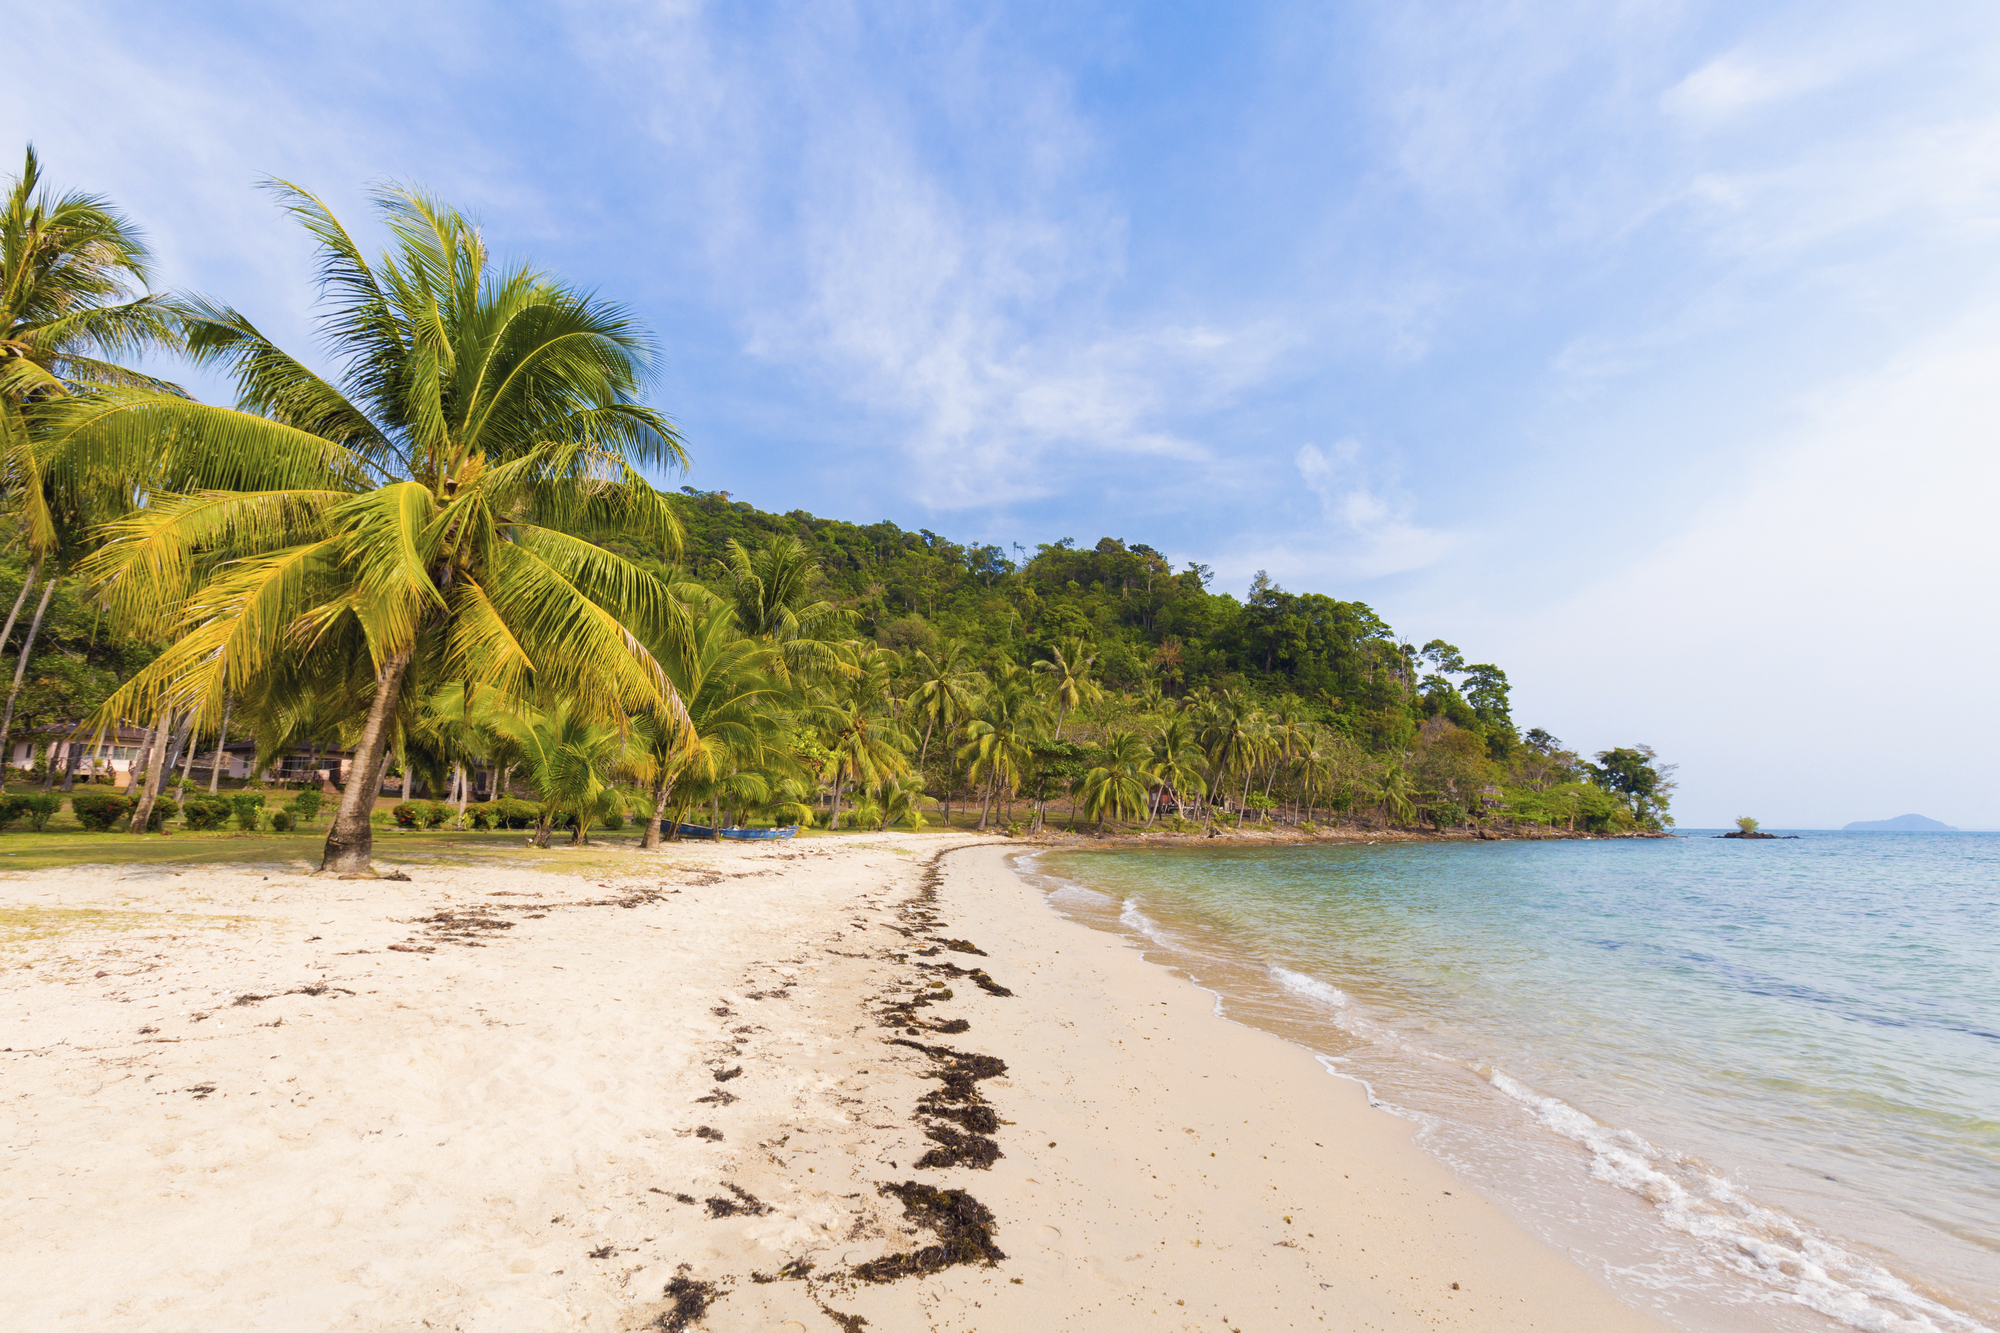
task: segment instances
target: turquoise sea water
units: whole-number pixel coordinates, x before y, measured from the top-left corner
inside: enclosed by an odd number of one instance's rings
[[[1121,850],[1040,854],[1025,861],[1061,910],[1128,938],[1215,991],[1224,1014],[1301,1041],[1419,1127],[1418,1140],[1534,1229],[1597,1271],[1631,1301],[1689,1329],[1833,1328],[1952,1333],[2000,1328],[2000,835],[1806,833],[1797,841],[1674,840]]]

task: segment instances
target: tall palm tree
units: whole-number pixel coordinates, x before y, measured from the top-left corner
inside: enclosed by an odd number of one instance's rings
[[[1178,816],[1185,817],[1187,797],[1204,795],[1207,789],[1202,777],[1202,754],[1188,721],[1181,716],[1169,719],[1152,745],[1150,774],[1162,791],[1162,805],[1166,798],[1174,799]]]
[[[986,784],[978,828],[986,828],[993,800],[1003,790],[1010,798],[1019,787],[1024,770],[1032,756],[1028,747],[1044,719],[1029,671],[1009,664],[996,674],[979,707],[979,716],[965,724],[959,758],[969,761],[971,779]]]
[[[736,616],[744,634],[780,647],[784,667],[791,670],[827,666],[831,660],[830,637],[846,618],[830,601],[809,601],[819,565],[808,547],[795,536],[779,535],[754,553],[733,538],[726,545],[724,562],[730,578]]]
[[[1054,738],[1060,742],[1065,718],[1068,712],[1100,697],[1102,691],[1092,677],[1097,658],[1096,651],[1082,639],[1069,639],[1052,646],[1048,660],[1035,662],[1033,669],[1046,677],[1057,709]]]
[[[971,667],[964,644],[948,639],[935,654],[922,650],[912,653],[917,677],[907,700],[910,716],[924,724],[918,759],[920,765],[927,760],[928,750],[934,731],[949,733],[967,718],[977,703],[981,676]]]
[[[1148,770],[1149,748],[1143,738],[1128,731],[1116,731],[1107,736],[1103,748],[1104,762],[1086,773],[1081,790],[1083,814],[1094,819],[1100,832],[1107,818],[1136,818],[1146,812],[1152,780]]]
[[[194,299],[179,306],[193,354],[234,372],[240,403],[225,409],[142,388],[115,388],[79,401],[57,428],[59,446],[133,480],[146,503],[112,526],[87,571],[113,615],[171,645],[105,703],[98,724],[160,708],[219,715],[225,695],[251,697],[305,655],[366,677],[352,773],[326,841],[323,870],[366,873],[373,844],[369,818],[386,758],[411,702],[437,681],[471,681],[516,697],[565,698],[584,720],[615,719],[636,708],[680,706],[643,641],[686,614],[649,573],[593,542],[611,534],[670,547],[679,539],[672,508],[636,469],[686,462],[680,441],[664,416],[637,401],[650,354],[647,338],[627,313],[530,268],[492,263],[480,232],[462,215],[413,190],[391,189],[377,199],[393,245],[372,263],[324,203],[281,181],[272,186],[318,245],[324,335],[342,364],[336,383],[274,345],[236,310]]]
[[[792,695],[779,675],[777,649],[741,634],[735,607],[718,600],[695,612],[685,630],[666,633],[651,650],[682,710],[661,709],[647,717],[641,730],[644,761],[638,768],[651,805],[641,845],[648,850],[660,847],[664,819],[670,808],[685,808],[683,787],[705,789],[743,766],[760,767],[773,760]]]
[[[132,355],[178,347],[178,331],[162,297],[143,291],[150,279],[148,248],[138,230],[103,198],[75,192],[56,193],[43,182],[40,160],[30,145],[21,172],[8,182],[0,206],[0,504],[29,560],[28,572],[0,635],[2,652],[33,589],[54,559],[59,566],[83,526],[122,511],[126,499],[114,488],[88,489],[64,471],[39,437],[40,408],[108,386],[136,386],[172,392],[170,385],[118,363]],[[13,714],[36,638],[59,578],[50,573],[21,648],[0,724],[0,755],[7,750]]]
[[[1407,823],[1415,813],[1412,787],[1401,762],[1392,760],[1384,767],[1375,784],[1375,792],[1385,818],[1391,823]]]

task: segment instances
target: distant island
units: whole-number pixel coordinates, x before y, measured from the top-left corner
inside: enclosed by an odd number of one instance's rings
[[[1953,826],[1939,822],[1918,814],[1906,814],[1886,820],[1850,822],[1841,831],[1887,831],[1948,832],[1961,831]]]

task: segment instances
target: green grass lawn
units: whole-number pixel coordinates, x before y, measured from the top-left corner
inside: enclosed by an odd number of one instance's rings
[[[54,827],[39,834],[17,827],[0,833],[0,873],[93,866],[150,866],[225,865],[317,868],[326,831],[324,826],[292,833],[190,832],[136,836],[121,832],[96,833]],[[380,864],[507,865],[582,874],[631,871],[642,829],[629,826],[617,833],[593,832],[587,848],[569,848],[566,834],[558,833],[546,850],[527,846],[525,831],[405,831],[377,826],[373,858]],[[803,830],[800,838],[862,838],[872,831]],[[697,849],[711,844],[701,839],[686,839],[682,845]],[[931,825],[926,834],[946,831]]]

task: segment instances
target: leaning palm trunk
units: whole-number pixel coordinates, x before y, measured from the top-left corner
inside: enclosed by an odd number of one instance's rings
[[[128,831],[135,834],[145,834],[156,802],[165,764],[168,736],[172,729],[172,716],[163,712],[157,719],[148,742],[146,770],[139,797],[131,816]]]
[[[58,580],[52,576],[44,583],[42,595],[22,646],[5,707],[4,717],[0,717],[0,756],[6,756],[14,710],[34,644]]]
[[[347,875],[365,875],[371,872],[373,809],[387,755],[389,724],[413,653],[405,648],[386,659],[377,671],[375,695],[355,750],[353,770],[326,839],[321,871]]]
[[[662,827],[668,804],[673,792],[673,782],[671,778],[663,778],[656,789],[652,812],[648,820],[642,840],[642,848],[646,850],[656,850],[661,846]]]
[[[4,651],[4,646],[11,638],[12,632],[27,598],[40,575],[41,563],[38,559],[28,570],[17,598],[3,628],[0,628],[0,651]]]

